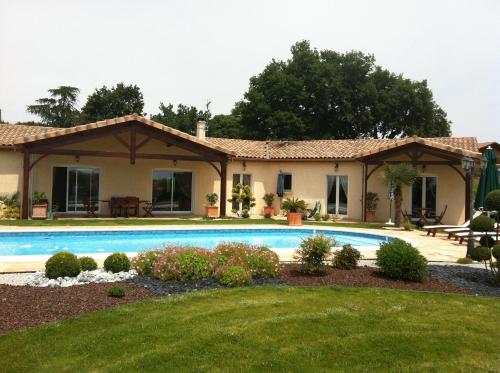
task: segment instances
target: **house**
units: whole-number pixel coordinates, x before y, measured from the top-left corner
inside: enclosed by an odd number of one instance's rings
[[[22,218],[28,218],[30,211],[30,197],[35,192],[44,192],[51,203],[64,215],[82,214],[84,199],[99,200],[97,213],[104,216],[109,214],[108,200],[115,196],[135,196],[142,200],[153,201],[154,216],[188,213],[204,215],[205,194],[215,192],[221,197],[219,204],[222,212],[229,216],[238,205],[227,202],[233,186],[241,182],[250,185],[256,198],[256,205],[250,214],[261,215],[264,206],[263,195],[270,192],[276,193],[278,175],[283,174],[284,197],[296,197],[306,200],[311,207],[317,201],[321,202],[323,212],[354,220],[365,219],[366,192],[377,192],[380,199],[375,220],[386,221],[389,217],[389,203],[387,189],[382,180],[383,164],[409,162],[419,169],[420,176],[414,186],[404,188],[404,208],[415,213],[420,208],[427,208],[437,215],[447,206],[444,223],[460,223],[466,219],[468,202],[467,177],[461,167],[461,161],[466,155],[477,160],[481,157],[476,139],[472,137],[334,140],[282,141],[256,141],[205,137],[205,122],[197,122],[197,135],[193,136],[134,114],[118,118],[63,129],[18,125],[0,125],[0,194],[19,192],[22,202]],[[279,210],[280,197],[275,202],[275,210]]]

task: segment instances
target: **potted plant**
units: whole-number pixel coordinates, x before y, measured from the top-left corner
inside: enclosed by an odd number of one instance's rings
[[[219,216],[219,211],[218,206],[214,206],[218,201],[219,197],[218,197],[217,193],[209,193],[206,195],[206,199],[208,204],[209,205],[205,206],[206,212],[206,216],[209,218],[218,218]]]
[[[378,194],[373,192],[368,192],[366,198],[366,221],[369,222],[374,222],[375,218],[375,213],[377,206],[379,198],[378,199]]]
[[[32,218],[35,219],[47,219],[48,215],[48,201],[46,196],[44,192],[39,193],[35,192],[32,197]]]
[[[281,207],[282,210],[286,211],[287,217],[288,225],[294,226],[298,226],[302,225],[302,213],[306,210],[307,206],[304,200],[301,200],[297,198],[287,198],[282,202]]]
[[[273,216],[274,214],[274,209],[273,204],[275,196],[274,193],[266,193],[263,198],[263,201],[264,199],[266,205],[264,207],[264,216]]]
[[[250,186],[245,184],[239,183],[232,190],[232,198],[227,201],[231,203],[235,202],[236,203],[241,204],[241,211],[236,211],[238,215],[244,218],[248,218],[250,215],[250,209],[255,206],[255,198],[251,190]]]
[[[51,218],[54,220],[58,220],[59,216],[58,214],[59,210],[59,205],[56,203],[52,203],[50,215],[50,219]]]

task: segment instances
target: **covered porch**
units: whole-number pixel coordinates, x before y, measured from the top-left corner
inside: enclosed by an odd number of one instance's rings
[[[363,164],[363,221],[366,221],[367,192],[377,192],[383,204],[376,217],[380,221],[387,221],[390,216],[388,197],[388,188],[383,182],[383,166],[387,164],[408,163],[413,165],[419,172],[419,177],[413,185],[403,189],[403,209],[415,220],[422,219],[431,222],[442,217],[442,222],[448,222],[454,224],[465,221],[470,215],[471,198],[472,194],[470,181],[471,175],[463,170],[462,161],[464,157],[469,157],[476,161],[480,159],[481,153],[474,152],[417,137],[410,137],[385,146],[361,153],[358,159]],[[391,211],[394,218],[394,204]]]
[[[215,192],[220,196],[220,215],[226,215],[227,185],[227,165],[232,156],[232,152],[204,140],[204,129],[200,136],[192,136],[137,115],[123,117],[49,132],[39,135],[25,137],[16,141],[16,151],[23,152],[23,168],[21,197],[22,201],[21,213],[24,220],[30,216],[31,199],[34,192],[46,194],[49,204],[49,209],[67,216],[86,215],[89,204],[94,205],[93,214],[98,216],[129,215],[147,216],[148,209],[151,214],[158,215],[181,214],[204,214],[205,194]]]

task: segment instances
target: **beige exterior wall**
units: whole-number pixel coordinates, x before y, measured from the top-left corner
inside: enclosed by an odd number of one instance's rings
[[[205,162],[137,159],[135,165],[131,165],[128,158],[82,157],[78,160],[73,156],[47,156],[35,165],[31,174],[31,191],[45,192],[50,201],[52,193],[52,170],[54,166],[94,167],[100,169],[100,199],[108,199],[114,196],[135,196],[145,200],[152,200],[152,177],[154,169],[162,169],[191,171],[193,175],[193,214],[204,215],[205,195],[210,192],[215,192],[220,195],[220,183],[219,176],[212,166]],[[256,198],[256,205],[252,211],[252,215],[262,215],[264,204],[262,197],[269,192],[276,193],[277,177],[280,171],[292,174],[292,191],[284,197],[297,197],[305,200],[311,209],[318,200],[322,206],[322,214],[326,212],[327,192],[327,175],[348,176],[348,220],[358,220],[362,219],[363,165],[356,161],[335,162],[331,161],[236,161],[228,162],[227,185],[227,199],[231,196],[233,173],[250,174],[252,178],[252,189]],[[437,194],[438,214],[447,204],[448,208],[444,223],[460,223],[464,221],[465,184],[462,178],[448,166],[427,166],[424,171],[420,165],[418,170],[426,175],[438,176]],[[0,193],[11,193],[22,188],[22,154],[10,152],[0,152]],[[380,201],[376,214],[376,221],[387,221],[389,216],[389,203],[386,197],[387,189],[382,180],[382,168],[371,174],[368,184],[368,190],[379,194]],[[66,148],[75,149],[117,151],[127,151],[114,137],[98,139],[66,146]],[[151,140],[138,152],[149,153],[195,154],[173,146],[168,147],[159,141]],[[404,191],[404,207],[410,211],[411,198],[410,188],[406,187]],[[275,211],[279,211],[281,199],[275,198]],[[102,204],[101,214],[108,214],[107,204]],[[227,214],[231,216],[231,204],[227,203]],[[143,139],[138,136],[138,143]]]

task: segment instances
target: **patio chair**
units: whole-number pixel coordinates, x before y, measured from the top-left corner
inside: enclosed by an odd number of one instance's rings
[[[422,228],[427,230],[427,235],[433,234],[433,236],[435,236],[438,229],[444,229],[448,234],[447,229],[457,229],[461,230],[466,229],[470,224],[470,220],[467,220],[464,224],[460,225],[445,225],[439,224],[422,226],[424,227]],[[473,219],[479,216],[483,212],[479,211],[476,211],[473,216]],[[450,238],[450,235],[447,237]]]
[[[140,202],[138,197],[128,196],[124,198],[124,199],[122,207],[125,217],[133,216],[137,217],[138,215]]]
[[[401,213],[403,217],[403,220],[406,220],[411,223],[417,218],[415,218],[410,214],[408,213],[406,209],[401,209]]]
[[[458,232],[452,235],[455,237],[455,240],[459,240],[459,243],[462,244],[469,236],[469,231],[465,231],[467,232]],[[491,236],[495,238],[498,232],[497,231],[485,232],[480,232],[474,231],[472,234],[473,237],[480,237],[486,235],[487,235]],[[500,229],[499,226],[496,226],[496,229]]]

